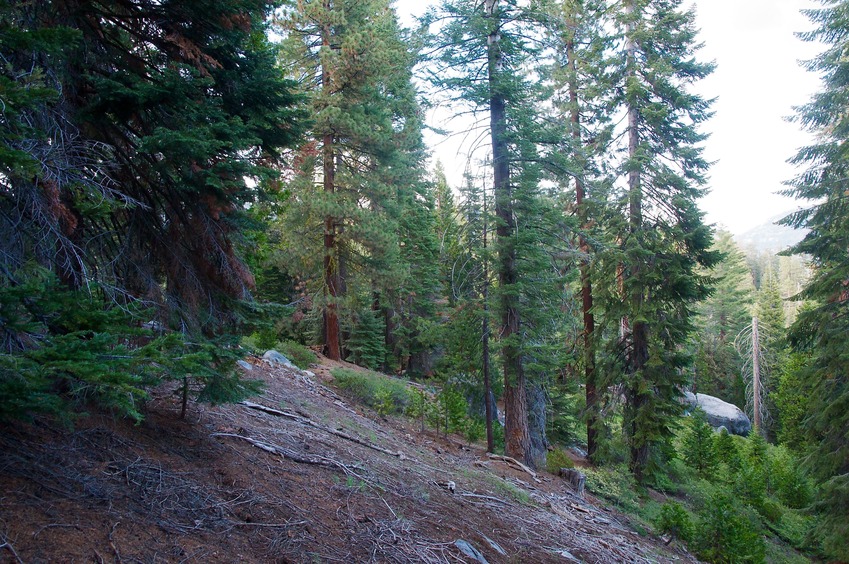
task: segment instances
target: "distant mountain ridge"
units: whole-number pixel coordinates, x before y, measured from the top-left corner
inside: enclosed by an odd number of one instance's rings
[[[767,222],[734,237],[734,239],[741,248],[751,248],[759,252],[768,252],[777,253],[786,249],[801,241],[807,233],[808,229],[796,229],[783,225],[778,225],[777,222],[793,212],[788,212],[771,217]]]

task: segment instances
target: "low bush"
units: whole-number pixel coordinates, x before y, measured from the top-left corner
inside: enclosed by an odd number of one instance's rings
[[[283,341],[277,343],[275,348],[285,356],[300,369],[307,369],[310,365],[318,362],[318,359],[314,352],[307,347],[294,341]]]
[[[676,502],[668,502],[663,505],[656,520],[656,526],[659,532],[671,535],[675,538],[686,541],[691,541],[694,531],[694,526],[690,515],[682,505]]]
[[[603,498],[614,504],[621,510],[633,514],[637,514],[640,507],[639,496],[636,491],[636,485],[632,475],[625,465],[591,468],[582,469],[586,476],[586,488],[595,495]]]
[[[756,515],[742,507],[736,499],[724,492],[717,492],[711,498],[699,515],[699,519],[691,547],[701,559],[713,563],[759,563],[765,561],[765,544]]]
[[[373,408],[382,415],[393,413],[403,413],[411,403],[413,395],[404,381],[373,372],[339,368],[331,372],[338,387],[354,398]]]
[[[556,447],[547,453],[546,466],[547,471],[556,476],[561,468],[574,468],[574,463],[568,455],[565,450]]]

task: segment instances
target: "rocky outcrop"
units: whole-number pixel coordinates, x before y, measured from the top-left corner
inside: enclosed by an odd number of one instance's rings
[[[286,357],[282,354],[275,350],[269,350],[263,354],[263,358],[267,363],[273,366],[276,365],[282,365],[282,366],[297,370],[297,367]]]
[[[747,436],[751,430],[752,425],[747,415],[737,406],[710,395],[685,392],[684,402],[692,409],[699,407],[706,413],[709,424],[716,429],[723,427],[733,434]]]

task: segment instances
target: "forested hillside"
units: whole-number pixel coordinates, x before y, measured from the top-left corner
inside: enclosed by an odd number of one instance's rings
[[[174,391],[175,416],[185,419],[201,405],[239,402],[264,388],[245,367],[244,357],[274,348],[309,364],[313,351],[372,370],[368,378],[334,371],[335,385],[382,416],[411,417],[422,433],[457,434],[529,468],[555,472],[579,458],[590,488],[707,562],[849,559],[849,459],[845,312],[849,298],[845,154],[847,1],[829,1],[808,13],[825,52],[807,65],[823,78],[822,92],[798,110],[797,121],[818,139],[794,157],[803,173],[787,187],[801,207],[783,222],[801,230],[798,244],[783,253],[743,244],[706,223],[698,201],[707,193],[710,164],[703,156],[712,104],[696,87],[714,68],[700,57],[694,11],[683,0],[440,0],[410,30],[401,25],[392,0],[0,1],[0,425],[73,425],[91,413],[143,422],[157,393]],[[426,115],[449,115],[473,150],[459,179],[431,157],[423,132],[443,133],[447,123],[427,123]],[[710,395],[743,409],[753,425],[748,438],[731,436],[684,394]]]

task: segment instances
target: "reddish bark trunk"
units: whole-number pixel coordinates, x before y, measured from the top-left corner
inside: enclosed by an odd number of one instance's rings
[[[490,121],[493,157],[493,174],[496,214],[498,221],[496,232],[498,239],[499,283],[502,290],[501,305],[501,338],[504,343],[503,353],[505,421],[505,451],[507,455],[533,466],[525,387],[526,383],[519,350],[515,340],[519,333],[520,319],[515,297],[511,296],[509,291],[504,291],[517,283],[516,255],[514,239],[515,224],[513,216],[508,147],[507,140],[506,101],[498,79],[503,63],[498,26],[488,37],[488,75],[490,90]],[[498,0],[485,0],[486,17],[496,17],[495,10]]]

